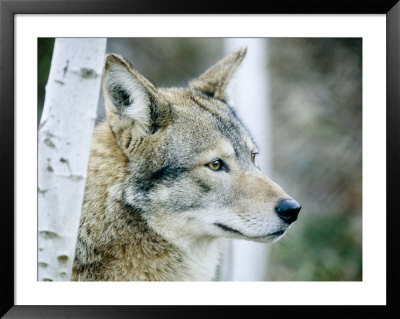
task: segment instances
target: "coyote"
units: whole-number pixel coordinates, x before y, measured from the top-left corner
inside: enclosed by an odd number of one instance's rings
[[[220,257],[228,238],[245,239],[265,243],[278,240],[296,219],[301,206],[279,186],[261,173],[256,164],[257,147],[229,104],[226,87],[246,54],[246,47],[227,56],[188,84],[186,88],[157,88],[148,80],[140,74],[121,55],[107,54],[103,76],[103,88],[106,110],[106,120],[95,128],[91,149],[87,180],[73,269],[72,279],[82,281],[151,281],[214,280]]]

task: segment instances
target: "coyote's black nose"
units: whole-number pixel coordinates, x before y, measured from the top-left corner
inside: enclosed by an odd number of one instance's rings
[[[278,205],[274,208],[277,214],[281,219],[290,224],[296,220],[298,216],[299,212],[301,208],[300,204],[296,201],[292,199],[285,199],[281,201],[280,201]]]

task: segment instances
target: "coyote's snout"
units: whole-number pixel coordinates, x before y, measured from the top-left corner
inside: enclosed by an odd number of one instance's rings
[[[103,78],[103,88],[107,113],[107,119],[95,129],[91,151],[87,182],[73,272],[73,280],[209,280],[213,279],[226,238],[237,238],[265,242],[277,240],[296,219],[301,206],[279,186],[260,172],[256,159],[258,152],[256,145],[227,102],[226,88],[233,74],[245,56],[246,50],[242,49],[233,53],[206,71],[198,78],[190,82],[187,88],[157,88],[139,73],[124,58],[113,54],[107,55]]]

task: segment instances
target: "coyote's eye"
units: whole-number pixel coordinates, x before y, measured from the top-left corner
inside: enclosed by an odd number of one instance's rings
[[[255,162],[255,160],[257,153],[251,153],[251,160],[254,164]]]
[[[217,160],[214,160],[208,163],[207,166],[212,170],[216,171],[221,169],[222,167],[222,161],[219,159],[215,159]]]

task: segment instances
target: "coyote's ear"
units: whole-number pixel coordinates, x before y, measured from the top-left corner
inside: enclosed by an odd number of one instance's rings
[[[115,54],[107,54],[106,59],[103,77],[103,89],[108,119],[115,121],[116,120],[125,123],[130,120],[134,122],[134,126],[143,134],[151,133],[156,130],[160,123],[158,123],[160,119],[156,117],[157,109],[157,91],[153,84],[139,73],[123,58]]]
[[[222,100],[226,100],[226,89],[229,83],[237,68],[241,63],[247,52],[247,48],[243,48],[234,52],[218,62],[207,70],[201,75],[197,78],[193,80],[189,83],[189,87],[200,90],[208,95]]]

